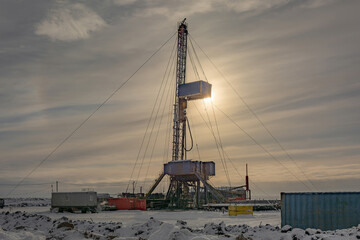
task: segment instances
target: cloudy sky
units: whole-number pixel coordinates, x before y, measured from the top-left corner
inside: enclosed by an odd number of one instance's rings
[[[161,171],[163,162],[169,161],[171,108],[175,78],[171,70],[169,79],[165,73],[175,41],[174,37],[69,139],[39,166],[39,164],[120,86],[167,40],[176,32],[177,23],[186,17],[194,47],[209,82],[213,84],[213,104],[201,100],[189,103],[188,114],[196,148],[188,154],[189,158],[216,162],[216,176],[210,180],[216,186],[228,185],[227,171],[233,186],[244,184],[245,163],[249,164],[251,184],[254,197],[279,198],[280,191],[359,191],[360,181],[360,46],[360,2],[355,0],[231,0],[167,1],[163,0],[45,1],[19,1],[7,0],[0,3],[0,195],[9,196],[49,196],[51,184],[58,180],[61,191],[75,191],[85,188],[92,188],[100,192],[118,193],[124,191],[133,171],[132,179],[146,190]],[[220,135],[225,154],[229,157],[223,165],[214,138]],[[244,103],[242,98],[287,152],[284,152]],[[188,81],[197,81],[195,72],[188,61]],[[205,78],[198,64],[197,68],[201,79]],[[167,181],[157,189],[164,192]],[[23,179],[23,183],[13,192],[13,188]],[[211,58],[212,64],[201,49]]]

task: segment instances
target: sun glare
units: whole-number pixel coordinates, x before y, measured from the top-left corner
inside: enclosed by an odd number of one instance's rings
[[[209,104],[214,101],[214,95],[212,92],[211,97],[205,98],[203,99],[206,104]]]
[[[212,97],[208,97],[210,98],[205,98],[203,99],[205,103],[211,103],[212,99]]]

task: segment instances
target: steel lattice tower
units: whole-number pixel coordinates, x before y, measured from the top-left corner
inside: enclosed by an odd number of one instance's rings
[[[185,83],[186,77],[186,68],[187,46],[187,34],[188,36],[187,25],[184,20],[180,24],[178,28],[177,54],[176,80],[176,89],[174,109],[173,130],[173,140],[172,157],[172,161],[183,160],[185,156],[185,144],[186,124],[185,111],[187,101],[184,99],[179,99],[178,95],[179,91],[179,85]]]

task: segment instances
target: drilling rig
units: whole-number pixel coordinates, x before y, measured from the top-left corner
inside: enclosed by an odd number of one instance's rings
[[[159,184],[166,174],[170,177],[170,182],[166,197],[169,202],[169,207],[178,208],[199,208],[204,204],[208,203],[209,193],[211,194],[211,198],[218,202],[223,202],[226,198],[208,182],[210,176],[215,176],[215,163],[211,161],[204,162],[187,159],[187,152],[191,150],[186,148],[186,136],[188,121],[186,113],[187,107],[189,101],[197,100],[211,97],[211,89],[212,85],[205,81],[186,82],[186,69],[187,49],[188,27],[185,19],[178,24],[177,39],[177,54],[176,77],[176,84],[174,108],[172,151],[172,160],[164,164],[163,171],[145,196],[149,196]]]

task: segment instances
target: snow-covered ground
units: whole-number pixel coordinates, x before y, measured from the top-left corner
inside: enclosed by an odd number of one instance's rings
[[[298,239],[310,240],[321,239],[360,239],[360,226],[342,230],[332,231],[324,231],[313,229],[292,229],[289,225],[280,229],[280,212],[275,211],[269,212],[256,212],[252,215],[242,216],[228,216],[226,212],[192,211],[115,211],[90,214],[70,213],[51,213],[49,207],[12,207],[10,212],[8,206],[0,211],[0,239],[10,240],[21,239],[31,240],[36,239],[132,239],[185,239],[199,240],[204,239],[269,239],[293,240]]]
[[[48,198],[5,198],[5,206],[18,207],[24,207],[41,206],[50,206],[51,204],[51,200]]]
[[[26,207],[16,208],[12,207],[11,212],[20,211],[24,211],[28,213],[37,214],[47,216],[53,219],[56,219],[64,216],[72,220],[87,220],[95,222],[101,222],[120,221],[124,224],[144,223],[152,217],[158,220],[166,223],[175,224],[179,220],[185,221],[193,227],[202,227],[207,223],[211,222],[218,223],[223,222],[226,224],[246,224],[250,226],[256,226],[268,224],[275,226],[280,226],[280,211],[258,212],[254,212],[254,215],[232,216],[228,216],[228,212],[197,211],[193,210],[187,211],[167,211],[163,210],[159,211],[135,211],[131,210],[115,211],[81,214],[83,213],[71,213],[65,212],[61,213],[56,213],[50,212],[50,207]],[[9,208],[5,208],[1,211],[9,211]]]

